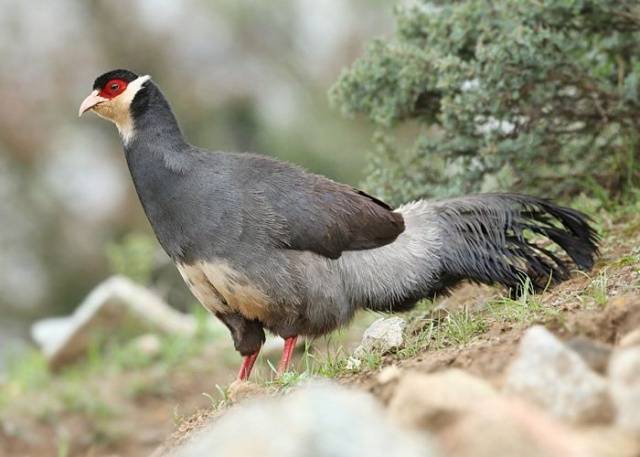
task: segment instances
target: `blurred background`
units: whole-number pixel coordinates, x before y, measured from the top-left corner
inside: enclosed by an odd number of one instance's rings
[[[259,152],[296,162],[313,171],[356,185],[363,177],[364,152],[369,146],[371,127],[364,123],[346,121],[328,106],[326,91],[344,67],[361,54],[363,41],[387,33],[392,27],[391,5],[379,0],[283,0],[264,2],[229,0],[90,1],[0,0],[0,32],[0,302],[0,353],[14,352],[26,336],[30,322],[41,316],[68,313],[97,282],[115,269],[161,286],[172,304],[183,308],[192,302],[172,268],[164,268],[164,254],[158,252],[131,183],[115,128],[92,115],[77,119],[77,105],[90,91],[95,77],[108,70],[121,67],[152,76],[169,98],[189,141],[209,149]],[[131,265],[150,257],[154,265]]]

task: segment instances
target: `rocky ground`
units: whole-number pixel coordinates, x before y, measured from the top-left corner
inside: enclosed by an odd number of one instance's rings
[[[447,367],[434,368],[426,364],[390,364],[375,373],[344,380],[341,385],[307,383],[275,400],[259,388],[237,387],[239,404],[222,413],[200,415],[187,422],[159,455],[198,456],[204,448],[220,455],[308,456],[351,455],[387,456],[394,455],[465,456],[581,456],[640,456],[640,332],[637,328],[619,337],[614,344],[580,337],[563,341],[540,324],[529,328],[518,337],[519,343],[502,370],[489,369],[486,376],[471,374],[468,363],[472,356],[462,351],[447,360]],[[613,323],[640,323],[640,295],[628,295],[616,299],[605,308],[609,311],[600,322],[602,329]],[[251,440],[241,439],[245,430],[251,430]],[[500,339],[496,336],[486,349],[491,350]],[[504,341],[509,344],[514,341],[508,336]],[[373,407],[372,397],[381,407]]]
[[[0,396],[0,442],[6,455],[149,455],[214,455],[405,456],[640,456],[640,218],[636,207],[612,213],[601,212],[596,218],[603,236],[601,259],[591,273],[576,272],[571,280],[542,293],[511,300],[495,289],[468,285],[436,303],[424,303],[410,314],[378,322],[366,332],[359,348],[355,348],[366,326],[380,316],[365,316],[351,331],[359,337],[351,344],[348,333],[332,340],[304,348],[293,372],[275,379],[263,361],[253,382],[227,386],[240,359],[228,352],[228,342],[163,343],[160,359],[128,360],[131,350],[116,351],[98,368],[57,378],[48,377],[3,404]],[[82,389],[93,400],[76,398]]]
[[[205,449],[218,455],[311,456],[337,455],[467,457],[498,456],[575,457],[640,456],[640,248],[639,217],[630,214],[622,223],[607,230],[600,261],[592,273],[577,273],[573,279],[545,293],[513,300],[497,296],[495,289],[467,286],[429,311],[418,311],[400,321],[396,316],[374,323],[365,333],[362,343],[346,361],[345,368],[331,383],[305,380],[295,387],[274,390],[253,384],[233,385],[225,406],[195,415],[183,425],[156,455],[197,456]],[[242,439],[246,429],[251,431],[251,440]],[[380,356],[376,363],[371,367],[372,353]]]

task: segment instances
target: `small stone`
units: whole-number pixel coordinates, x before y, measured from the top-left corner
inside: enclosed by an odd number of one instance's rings
[[[373,322],[364,332],[361,343],[354,352],[354,355],[359,358],[370,352],[375,351],[383,353],[396,349],[402,346],[404,339],[403,332],[407,322],[403,319],[398,317],[391,317],[387,318],[381,318]]]
[[[640,346],[640,327],[626,334],[620,339],[619,344],[620,347],[625,347]]]
[[[157,355],[160,351],[161,347],[161,342],[159,337],[155,334],[151,334],[142,335],[134,339],[131,343],[132,346],[145,356],[149,357],[153,357]]]
[[[640,346],[633,346],[615,352],[612,357],[609,369],[610,382],[611,386],[610,391],[617,412],[616,423],[622,428],[640,433]]]
[[[542,326],[535,326],[528,329],[521,341],[517,357],[508,369],[504,386],[506,392],[518,395],[546,409],[558,417],[578,423],[605,421],[610,420],[612,415],[611,401],[608,395],[608,385],[604,378],[593,371],[577,353],[570,349]]]
[[[566,345],[580,356],[589,366],[593,370],[601,374],[605,374],[608,366],[609,360],[612,350],[612,346],[598,342],[582,336],[578,336],[573,338],[566,342]]]
[[[356,371],[359,370],[362,364],[362,360],[359,359],[353,356],[351,356],[347,359],[346,368],[348,370]]]
[[[402,372],[399,367],[395,365],[384,367],[381,371],[377,376],[378,383],[382,384],[386,384],[396,380],[399,378]]]
[[[473,404],[484,399],[496,397],[497,393],[494,388],[486,382],[459,369],[452,369],[432,374],[423,374],[415,372],[408,373],[400,380],[390,401],[389,408],[389,414],[397,422],[403,426],[432,430],[439,430],[453,422],[463,413],[469,410]]]

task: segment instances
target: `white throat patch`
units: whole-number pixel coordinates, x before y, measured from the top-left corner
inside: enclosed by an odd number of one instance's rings
[[[136,94],[141,88],[144,83],[150,79],[150,75],[144,75],[130,82],[121,94],[108,101],[101,103],[93,109],[98,115],[115,123],[121,136],[123,142],[126,146],[132,140],[135,135],[135,128],[134,121],[131,115],[130,106]]]

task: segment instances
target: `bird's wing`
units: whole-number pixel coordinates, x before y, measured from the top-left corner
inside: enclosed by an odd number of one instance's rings
[[[296,167],[267,159],[268,166],[263,166],[254,187],[262,197],[263,201],[281,224],[278,231],[271,236],[280,246],[296,250],[308,250],[333,259],[340,257],[343,251],[370,249],[385,245],[395,240],[404,229],[404,220],[401,214],[393,211],[387,204],[361,191],[320,176],[308,173]]]
[[[281,198],[279,204],[286,204],[286,209],[281,207],[281,214],[286,220],[289,234],[288,247],[292,249],[312,251],[330,258],[338,258],[343,251],[369,249],[385,245],[393,241],[404,229],[404,221],[402,215],[394,212],[385,204],[361,191],[326,180],[318,180],[312,187]]]

